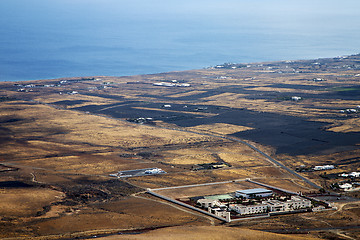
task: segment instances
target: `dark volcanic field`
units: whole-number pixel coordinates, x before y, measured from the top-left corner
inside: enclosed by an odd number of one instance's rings
[[[215,78],[208,81],[205,87],[195,81],[192,87],[202,92],[186,96],[174,97],[172,89],[168,91],[163,87],[161,93],[151,91],[158,88],[151,85],[151,82],[143,82],[136,84],[127,84],[121,87],[115,86],[119,89],[124,88],[133,92],[138,90],[142,92],[141,97],[155,99],[160,102],[147,102],[132,100],[126,100],[123,96],[100,93],[88,92],[82,94],[115,100],[119,102],[111,105],[88,105],[74,109],[95,114],[102,114],[121,119],[142,118],[151,118],[184,127],[190,127],[204,124],[223,123],[250,127],[255,129],[232,134],[234,136],[274,147],[277,154],[301,155],[318,154],[329,154],[333,152],[351,150],[358,147],[360,136],[360,132],[342,133],[326,131],[329,123],[312,121],[307,117],[298,117],[275,113],[267,113],[259,109],[255,111],[242,108],[233,108],[222,106],[206,105],[206,98],[226,93],[242,94],[246,99],[253,100],[259,99],[274,103],[291,100],[291,96],[300,96],[304,99],[318,101],[334,100],[345,101],[360,101],[360,85],[352,83],[343,84],[350,75],[334,75],[329,77],[320,83],[308,84],[312,77],[300,79],[305,84],[273,83],[266,84],[260,86],[272,89],[294,89],[294,92],[270,91],[262,91],[256,88],[260,85],[235,85],[228,79],[224,80]],[[338,65],[337,60],[332,59],[327,61],[319,60],[327,71],[331,69],[332,64]],[[311,62],[293,63],[294,67],[303,67],[312,68]],[[226,84],[211,89],[207,88],[213,81],[218,83],[222,81]],[[359,116],[330,115],[326,118],[335,118],[341,120],[347,117],[357,117]],[[60,101],[54,104],[71,106],[79,102]],[[325,106],[329,110],[341,111],[338,104],[333,106]],[[165,73],[164,78],[178,78],[179,76],[168,76]],[[202,113],[210,113],[216,116],[210,116]],[[354,56],[354,60],[348,60],[355,62],[358,56]],[[333,81],[340,76],[341,81]],[[190,89],[181,89],[185,93]],[[314,111],[311,105],[308,111]],[[172,105],[165,109],[164,105]],[[178,104],[184,101],[188,104]],[[319,109],[326,109],[320,105]],[[227,75],[232,75],[230,70]],[[202,103],[198,106],[194,103]],[[279,77],[283,77],[280,73]]]
[[[220,123],[224,123],[255,128],[255,129],[237,133],[233,136],[257,142],[264,145],[271,145],[277,149],[276,154],[286,153],[290,155],[330,153],[334,151],[345,150],[350,150],[356,148],[355,144],[359,143],[360,133],[340,133],[325,131],[327,123],[316,122],[297,117],[290,116],[271,113],[257,112],[249,110],[214,106],[196,105],[186,105],[172,104],[170,110],[179,112],[134,109],[134,107],[141,107],[161,109],[163,104],[170,104],[166,102],[162,104],[156,103],[132,102],[117,105],[99,106],[87,106],[79,108],[76,110],[87,111],[98,114],[105,114],[117,118],[125,118],[150,117],[156,120],[161,120],[165,122],[172,123],[182,127],[190,127],[205,124]],[[195,115],[185,112],[200,112],[213,113],[218,115],[210,117]],[[208,109],[199,110],[199,107]]]

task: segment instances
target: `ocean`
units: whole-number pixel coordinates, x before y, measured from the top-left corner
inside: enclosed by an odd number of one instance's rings
[[[203,68],[227,62],[239,63],[320,58],[360,53],[360,1],[354,0],[304,0],[300,1],[286,0],[226,0],[222,1],[208,0],[81,0],[0,0],[0,81],[12,81],[84,76],[119,76],[177,71]]]

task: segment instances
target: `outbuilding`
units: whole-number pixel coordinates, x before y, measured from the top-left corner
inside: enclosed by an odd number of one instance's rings
[[[254,188],[256,189],[238,190],[235,193],[236,198],[237,197],[251,198],[260,197],[268,197],[272,195],[273,194],[272,190],[270,190],[262,188]]]

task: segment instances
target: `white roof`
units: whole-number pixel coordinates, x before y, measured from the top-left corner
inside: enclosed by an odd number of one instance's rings
[[[200,203],[210,203],[217,202],[217,200],[209,199],[198,199],[197,202]]]
[[[346,183],[342,185],[339,185],[340,188],[351,188],[352,186],[352,184]]]
[[[253,189],[239,190],[236,191],[236,192],[244,194],[253,194],[268,193],[272,193],[272,191],[267,189],[261,188],[257,188]]]

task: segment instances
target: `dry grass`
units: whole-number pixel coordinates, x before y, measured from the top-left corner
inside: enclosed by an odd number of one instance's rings
[[[221,240],[225,239],[230,240],[256,240],[260,239],[265,240],[290,240],[313,239],[319,239],[319,238],[307,236],[304,237],[278,234],[264,232],[242,228],[232,228],[221,226],[181,226],[179,227],[175,227],[159,229],[155,230],[145,233],[137,235],[128,235],[114,236],[99,238],[103,240],[120,239],[126,239],[130,240],[135,239],[142,240],[140,239],[173,240],[180,240],[184,239],[195,240],[201,239],[214,240]]]
[[[297,179],[289,178],[276,178],[266,177],[268,178],[257,179],[255,180],[261,183],[264,183],[269,185],[274,186],[291,191],[296,192],[303,191],[301,192],[316,191],[314,188],[302,181]]]
[[[360,118],[351,118],[353,119],[349,119],[338,121],[334,124],[332,125],[334,126],[327,129],[329,131],[346,133],[351,132],[360,132]]]
[[[196,222],[203,225],[207,220],[197,216],[182,211],[167,205],[149,200],[134,198],[130,198],[119,201],[110,203],[101,203],[89,208],[83,208],[78,211],[69,213],[59,218],[45,220],[35,225],[41,235],[59,234],[64,233],[75,232],[92,231],[96,233],[96,231],[102,232],[108,230],[118,229],[119,231],[129,229],[140,229],[152,227],[158,227],[176,225],[185,225],[189,223]]]
[[[193,184],[214,182],[225,181],[229,181],[235,179],[243,179],[251,177],[260,177],[264,176],[259,170],[258,174],[251,169],[243,168],[234,168],[236,169],[228,168],[224,168],[222,169],[214,170],[198,171],[190,172],[188,171],[166,174],[159,176],[136,177],[127,179],[130,183],[134,183],[145,188],[155,188],[175,186],[189,185]]]
[[[48,205],[52,202],[60,199],[64,197],[64,193],[48,189],[42,189],[22,188],[20,189],[0,189],[0,196],[1,199],[0,204],[0,215],[3,217],[24,217],[34,215],[39,211],[41,211],[43,206]]]
[[[202,132],[213,133],[222,135],[233,134],[237,132],[245,131],[253,129],[254,128],[244,126],[240,126],[231,124],[221,123],[217,123],[213,124],[210,124],[206,125],[206,124],[193,127],[186,128],[192,131],[198,131]]]
[[[163,161],[170,164],[187,165],[193,165],[207,163],[217,162],[220,160],[224,161],[236,167],[255,166],[269,165],[268,161],[265,160],[261,155],[242,144],[238,143],[218,143],[220,144],[204,145],[199,147],[183,148],[172,150],[162,151]]]
[[[211,195],[231,193],[236,191],[237,190],[255,188],[259,187],[258,186],[258,185],[250,183],[244,180],[238,182],[218,184],[214,185],[200,186],[191,187],[187,187],[172,189],[159,190],[157,191],[159,194],[167,196],[174,199],[186,198],[191,197]]]
[[[57,94],[51,94],[44,96],[38,96],[33,100],[45,103],[50,103],[48,104],[64,101],[76,101],[80,100],[85,102],[82,103],[71,105],[71,108],[73,108],[85,106],[90,104],[93,105],[101,105],[117,103],[117,101],[106,98],[99,97],[95,96],[90,96],[77,94],[73,95],[65,94],[61,94],[55,93]],[[60,102],[58,106],[61,106]]]
[[[296,94],[307,93],[314,94],[321,93],[321,91],[307,90],[305,90],[301,89],[301,90],[293,88],[282,88],[270,87],[266,87],[262,86],[264,87],[257,87],[251,88],[251,90],[256,91],[274,92],[283,93],[292,93]]]
[[[208,163],[216,162],[216,158],[215,158],[209,153],[198,153],[188,154],[186,148],[184,155],[172,158],[168,163],[173,164],[188,165],[192,165]]]
[[[20,137],[24,139],[38,137],[40,140],[32,140],[20,143],[18,142],[8,142],[6,148],[0,149],[4,154],[17,156],[19,158],[26,158],[26,156],[37,156],[46,155],[50,153],[67,151],[84,150],[88,151],[106,149],[109,147],[119,147],[126,148],[160,146],[168,144],[185,144],[203,141],[210,141],[211,137],[204,136],[171,130],[155,128],[141,125],[137,125],[112,119],[75,112],[67,110],[60,110],[44,105],[31,105],[19,102],[15,107],[10,104],[3,104],[2,109],[8,111],[2,111],[2,117],[17,118],[22,120],[16,124],[8,124],[8,128],[12,131],[14,137]]]
[[[259,157],[239,154],[235,153],[219,153],[219,157],[225,161],[225,162],[229,163],[234,166],[240,166],[242,167],[251,166],[268,165],[268,162]]]
[[[339,151],[340,152],[335,152],[325,153],[321,155],[301,155],[293,156],[283,155],[279,155],[276,157],[288,166],[292,166],[294,169],[299,166],[304,165],[308,167],[315,165],[338,164],[338,167],[332,170],[325,171],[328,173],[346,172],[357,171],[360,167],[360,162],[355,162],[351,164],[347,164],[348,159],[357,159],[360,153],[359,149],[354,150],[348,150],[343,152]],[[315,172],[312,174],[319,174],[323,172]],[[313,177],[315,176],[310,176]]]

